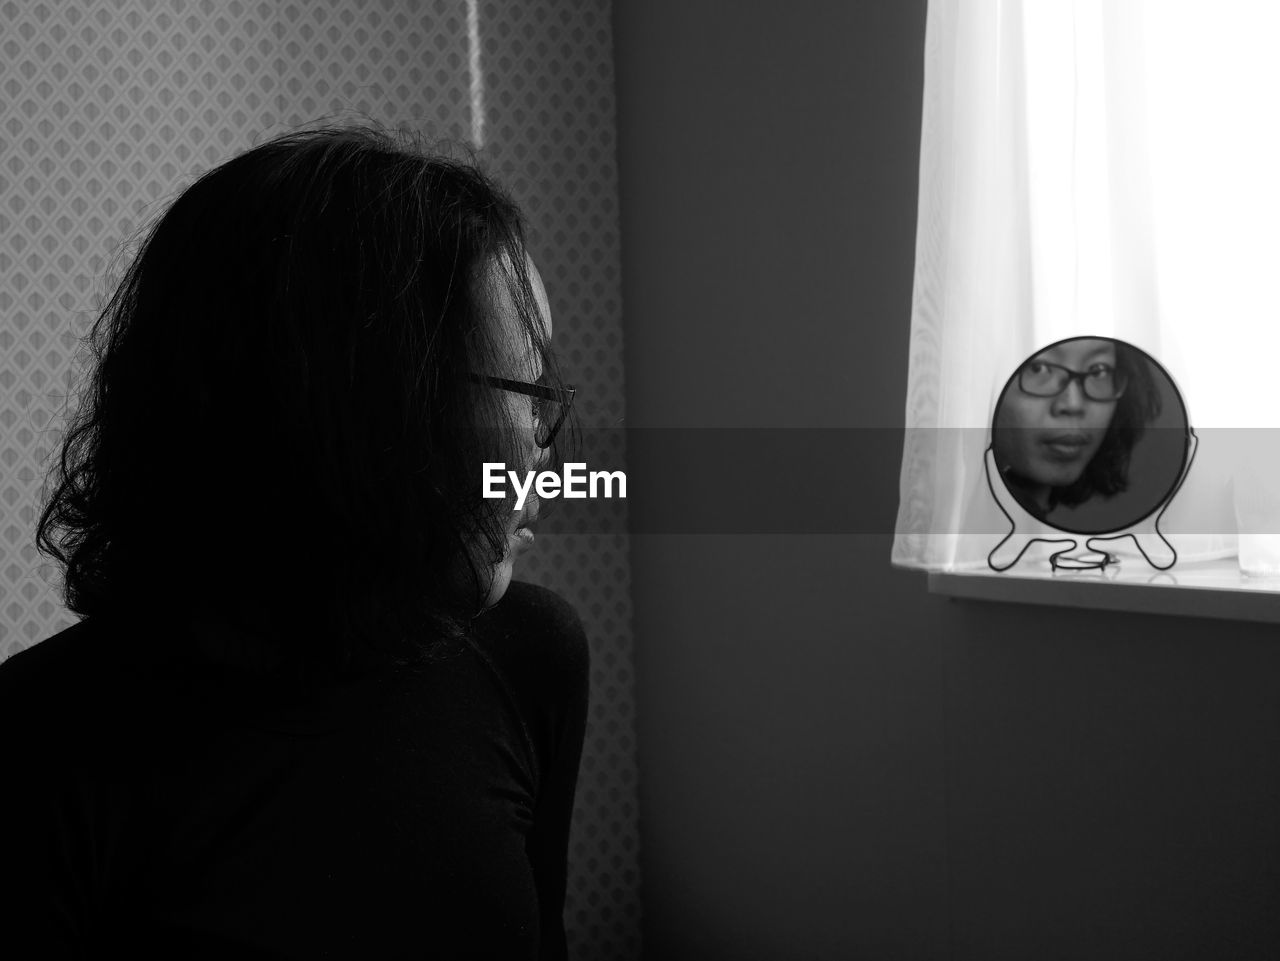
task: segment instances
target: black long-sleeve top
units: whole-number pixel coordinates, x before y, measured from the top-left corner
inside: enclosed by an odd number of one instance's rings
[[[167,956],[189,958],[563,958],[567,841],[587,712],[588,648],[580,623],[568,604],[544,589],[514,582],[500,605],[474,621],[472,635],[423,668],[382,670],[285,700],[235,670],[193,656],[177,625],[146,625],[90,617],[0,664],[0,729],[7,739],[0,755],[0,950],[12,957]]]

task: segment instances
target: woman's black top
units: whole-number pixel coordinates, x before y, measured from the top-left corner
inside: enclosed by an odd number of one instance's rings
[[[546,589],[515,583],[498,606],[476,620],[470,637],[447,645],[438,660],[410,669],[389,667],[284,698],[238,671],[198,658],[177,627],[90,617],[0,664],[0,731],[4,732],[0,830],[0,951],[10,957],[341,958],[563,958],[567,840],[586,719],[589,651],[579,620],[568,605]]]

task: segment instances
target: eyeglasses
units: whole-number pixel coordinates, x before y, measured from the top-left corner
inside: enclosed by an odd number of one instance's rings
[[[1108,402],[1118,400],[1123,394],[1128,383],[1124,374],[1108,364],[1094,364],[1085,372],[1074,371],[1061,365],[1043,361],[1031,361],[1020,370],[1018,383],[1021,390],[1028,395],[1039,397],[1054,397],[1064,392],[1072,381],[1079,380],[1085,396],[1094,401]]]
[[[538,448],[543,449],[550,447],[571,409],[576,390],[573,386],[556,388],[541,384],[531,383],[486,375],[471,374],[470,379],[475,382],[484,383],[500,389],[533,397],[534,439]]]

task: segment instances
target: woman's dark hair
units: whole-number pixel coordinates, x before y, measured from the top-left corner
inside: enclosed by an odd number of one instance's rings
[[[429,652],[433,639],[457,635],[482,603],[492,565],[505,554],[511,505],[481,498],[481,462],[520,463],[522,451],[506,398],[471,381],[471,372],[497,370],[512,348],[492,321],[490,277],[506,276],[524,329],[549,385],[560,384],[526,266],[522,218],[516,206],[474,163],[428,152],[406,137],[361,126],[295,132],[259,145],[205,174],[184,191],[151,229],[87,339],[95,362],[51,473],[36,542],[64,567],[64,603],[81,616],[122,612],[148,618],[199,610],[244,610],[262,618],[248,626],[278,645],[290,663],[344,667],[358,648],[413,662]]]
[[[1146,358],[1140,351],[1121,342],[1114,342],[1117,374],[1127,383],[1124,393],[1116,403],[1116,408],[1104,438],[1084,471],[1071,485],[1061,488],[1051,488],[1049,492],[1049,509],[1059,504],[1074,507],[1097,495],[1111,497],[1128,489],[1130,459],[1134,448],[1150,423],[1163,411],[1161,394]]]

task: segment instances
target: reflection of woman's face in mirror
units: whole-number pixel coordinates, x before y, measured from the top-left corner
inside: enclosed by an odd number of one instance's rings
[[[1043,509],[1049,506],[1050,489],[1069,486],[1078,480],[1102,444],[1116,410],[1116,399],[1103,399],[1115,391],[1116,345],[1110,340],[1079,338],[1054,345],[1026,362],[1005,391],[995,417],[993,442],[997,465]]]

